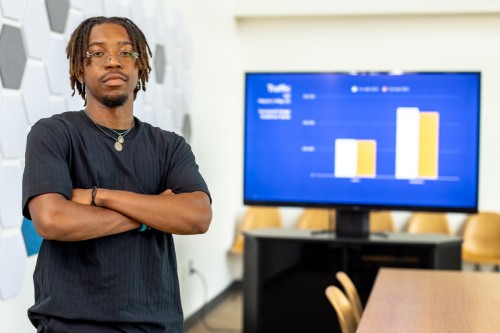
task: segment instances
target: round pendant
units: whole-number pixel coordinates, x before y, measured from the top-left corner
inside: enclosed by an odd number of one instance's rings
[[[124,137],[120,135],[117,139],[118,142],[122,144],[124,141]]]
[[[116,141],[114,145],[115,150],[118,151],[122,151],[123,147],[121,143],[118,141]]]

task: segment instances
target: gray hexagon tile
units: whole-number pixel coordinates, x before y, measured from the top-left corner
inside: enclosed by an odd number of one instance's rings
[[[4,158],[19,158],[24,155],[26,138],[28,127],[27,120],[21,96],[18,94],[7,95],[5,93],[0,102],[0,149]]]
[[[2,50],[2,55],[0,58],[0,74],[4,88],[17,89],[20,87],[27,59],[24,45],[22,40],[21,31],[19,28],[3,24],[0,34],[0,50]]]
[[[9,0],[0,0],[0,2],[2,9],[3,15],[8,18],[10,18],[16,20],[21,20],[23,14],[25,9],[27,0],[15,0],[17,1]]]
[[[0,299],[5,300],[12,298],[20,293],[26,268],[27,257],[23,239],[20,233],[6,235],[2,234],[0,238],[0,270],[3,274],[0,274]]]
[[[165,74],[166,70],[166,63],[167,65],[166,59],[165,50],[163,45],[157,44],[155,49],[154,58],[153,56],[154,63],[154,67],[156,74],[156,79],[158,83],[162,84],[164,81]]]
[[[22,176],[23,170],[21,165],[5,165],[2,169],[2,173],[0,176],[0,218],[2,229],[19,228],[21,225],[23,217],[21,215],[21,200]]]
[[[50,116],[50,94],[47,77],[46,75],[44,65],[33,62],[28,65],[25,76],[22,89],[22,93],[28,117],[28,122],[32,125],[40,119]]]
[[[45,0],[51,30],[55,32],[64,33],[70,7],[69,0]]]
[[[47,52],[47,46],[49,43],[50,29],[47,12],[43,0],[29,0],[23,24],[23,30],[26,37],[28,53],[32,58],[44,59]]]
[[[191,130],[191,119],[189,114],[187,112],[184,116],[182,124],[182,133],[188,142],[191,140],[192,131]]]
[[[62,36],[51,36],[48,51],[46,64],[50,89],[52,93],[64,95],[70,91],[69,69],[68,61],[65,54],[66,42]]]

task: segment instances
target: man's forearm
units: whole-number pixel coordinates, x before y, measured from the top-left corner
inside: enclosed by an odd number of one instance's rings
[[[161,194],[157,195],[146,195],[123,191],[102,189],[98,189],[96,194],[95,201],[96,205],[111,209],[147,225],[152,228],[174,234],[198,234],[207,232],[212,216],[212,212],[209,198],[207,194],[203,192],[199,192],[175,194],[168,190]]]
[[[29,204],[29,208],[34,225],[37,232],[41,237],[51,240],[68,241],[75,241],[91,239],[121,233],[138,228],[140,224],[129,217],[115,211],[106,208],[96,207],[68,200],[58,193],[48,193],[36,197],[31,200]]]

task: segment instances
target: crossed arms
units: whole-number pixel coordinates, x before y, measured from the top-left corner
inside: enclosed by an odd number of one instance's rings
[[[111,190],[99,188],[96,193],[95,200],[96,206],[91,206],[92,189],[73,189],[71,201],[58,193],[48,193],[37,196],[31,199],[28,206],[37,234],[46,239],[65,241],[74,241],[91,239],[120,233],[136,229],[143,223],[154,229],[173,234],[198,234],[207,232],[212,218],[212,213],[209,196],[205,193],[200,191],[189,193],[174,194],[170,189],[158,195],[146,195],[125,191]]]

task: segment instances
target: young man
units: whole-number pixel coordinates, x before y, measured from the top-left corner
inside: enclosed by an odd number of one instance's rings
[[[23,183],[23,215],[31,220],[43,240],[34,274],[35,303],[27,312],[38,332],[183,332],[183,325],[175,253],[172,234],[198,234],[207,232],[212,216],[210,195],[206,184],[199,172],[192,150],[182,137],[142,122],[133,116],[133,103],[137,92],[145,87],[151,69],[149,63],[150,48],[141,30],[130,19],[115,17],[93,17],[82,22],[73,33],[66,49],[70,65],[70,80],[73,91],[77,90],[85,101],[85,110],[59,114],[36,122],[28,135]]]

